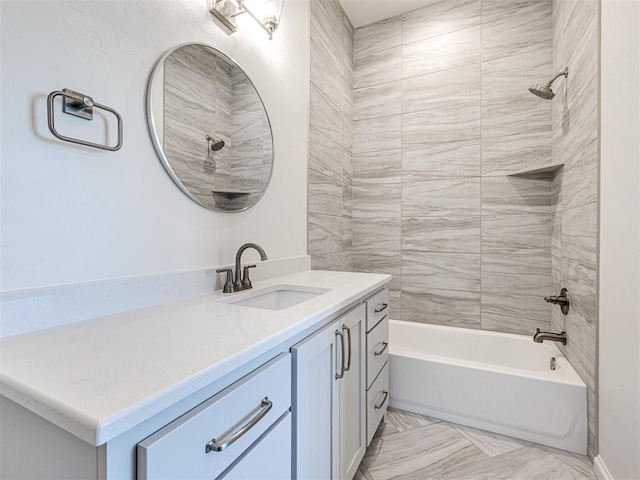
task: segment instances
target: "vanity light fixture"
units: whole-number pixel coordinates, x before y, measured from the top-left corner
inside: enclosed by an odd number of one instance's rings
[[[268,34],[270,39],[272,39],[273,32],[278,28],[284,0],[210,0],[210,12],[220,23],[228,33],[232,33],[237,32],[236,17],[245,13],[259,24]]]

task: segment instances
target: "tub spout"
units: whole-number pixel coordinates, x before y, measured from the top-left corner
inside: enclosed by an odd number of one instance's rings
[[[560,333],[546,332],[542,332],[538,327],[533,337],[533,341],[537,343],[541,343],[546,340],[549,340],[561,343],[566,346],[567,340],[567,336],[565,330]]]

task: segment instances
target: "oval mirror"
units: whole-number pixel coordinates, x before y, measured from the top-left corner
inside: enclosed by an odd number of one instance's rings
[[[165,54],[154,67],[149,80],[146,99],[147,121],[152,141],[163,166],[176,184],[190,198],[207,209],[229,212],[243,211],[258,202],[268,187],[273,165],[273,143],[271,127],[264,105],[255,87],[243,70],[228,56],[205,44],[192,43],[179,46]]]

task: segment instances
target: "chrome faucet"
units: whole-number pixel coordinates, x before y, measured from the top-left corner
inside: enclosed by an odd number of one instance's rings
[[[235,267],[235,278],[233,284],[233,291],[240,291],[252,288],[252,285],[249,276],[249,269],[257,267],[254,265],[248,265],[244,267],[242,277],[240,272],[241,266],[241,257],[245,250],[249,248],[255,249],[260,255],[262,261],[269,260],[263,248],[254,243],[248,243],[241,246],[236,254]]]
[[[565,330],[560,333],[546,332],[542,332],[538,327],[533,337],[533,341],[537,343],[541,343],[546,340],[549,340],[561,343],[565,346],[567,343],[567,336]]]

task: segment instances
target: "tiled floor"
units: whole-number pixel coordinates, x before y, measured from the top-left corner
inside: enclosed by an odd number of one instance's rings
[[[387,414],[385,423],[381,424],[367,451],[356,475],[355,480],[539,480],[596,480],[591,461],[586,457],[531,443],[398,410],[390,409]]]

